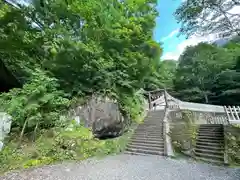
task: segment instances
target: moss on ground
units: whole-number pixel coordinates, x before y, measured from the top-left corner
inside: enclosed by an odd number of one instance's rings
[[[1,174],[8,171],[18,169],[24,169],[39,166],[51,164],[62,161],[71,160],[83,160],[90,157],[103,157],[107,155],[120,153],[124,151],[129,140],[133,132],[133,128],[132,128],[121,136],[116,138],[104,140],[100,140],[93,137],[91,130],[86,128],[82,126],[70,127],[72,128],[63,129],[59,128],[46,131],[42,131],[37,140],[33,143],[26,139],[22,143],[20,147],[17,146],[18,143],[17,140],[10,140],[4,148],[0,153],[0,163],[1,161],[0,172]]]
[[[236,166],[240,166],[240,125],[232,125],[227,127],[228,131],[225,134],[226,141],[227,145],[227,152],[229,163],[229,165],[234,167]]]

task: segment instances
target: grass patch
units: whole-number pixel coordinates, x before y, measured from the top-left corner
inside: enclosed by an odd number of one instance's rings
[[[42,131],[35,143],[30,142],[29,140],[25,139],[19,148],[17,145],[17,140],[10,140],[0,153],[0,160],[1,164],[0,169],[0,174],[12,170],[18,170],[45,165],[52,164],[58,162],[69,160],[74,160],[78,161],[86,159],[90,157],[94,157],[101,158],[111,154],[118,154],[124,151],[129,140],[134,131],[134,127],[130,128],[128,132],[125,133],[121,136],[116,138],[104,140],[100,140],[93,137],[91,130],[86,128],[82,126],[78,126],[65,129],[53,129],[46,131]]]

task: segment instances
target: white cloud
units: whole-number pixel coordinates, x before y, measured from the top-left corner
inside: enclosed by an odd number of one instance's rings
[[[162,42],[167,40],[171,38],[176,35],[179,31],[179,28],[174,30],[167,36],[162,38],[161,40]]]
[[[163,60],[178,60],[179,54],[180,53],[172,52],[169,52],[165,53],[162,57]]]
[[[192,46],[196,45],[201,42],[210,42],[219,39],[217,35],[210,34],[212,35],[202,36],[193,36],[188,39],[185,40],[178,44],[175,51],[170,52],[166,52],[162,57],[162,59],[171,59],[178,60],[179,56],[180,56],[187,46]],[[240,15],[240,6],[236,6],[234,7],[228,11],[229,13],[233,14],[237,15],[236,14]],[[240,22],[238,27],[235,28],[240,28]],[[173,32],[168,35],[170,36]],[[167,38],[168,36],[165,38]]]
[[[179,57],[185,49],[186,47],[191,46],[197,45],[198,43],[203,42],[209,42],[219,39],[214,35],[210,35],[203,37],[197,36],[193,36],[188,39],[185,40],[178,44],[175,51],[171,52],[169,52],[165,53],[162,57],[162,59],[171,59],[178,60]]]

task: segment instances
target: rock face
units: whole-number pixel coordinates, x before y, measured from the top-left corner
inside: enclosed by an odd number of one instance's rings
[[[75,107],[74,112],[71,116],[78,122],[84,123],[83,124],[87,127],[92,128],[93,133],[95,137],[102,138],[116,137],[122,134],[123,132],[126,128],[125,127],[130,123],[129,118],[128,118],[122,114],[117,103],[112,100],[108,99],[109,98],[92,97],[88,102],[87,104],[81,106]]]
[[[103,138],[116,137],[122,134],[124,130],[124,123],[125,123],[124,119],[121,114],[117,104],[116,104],[113,102],[104,102],[106,103],[102,103],[100,107],[99,105],[95,113],[95,120],[93,121],[92,128],[93,134],[96,136],[94,137]]]
[[[107,118],[100,118],[96,120],[93,124],[92,128],[94,136],[98,138],[111,138],[116,137],[122,135],[122,134],[124,130],[123,122],[119,121],[116,120],[111,117]]]
[[[1,112],[0,113],[0,152],[1,150],[2,149],[4,144],[3,145],[3,141],[7,134],[10,132],[12,119],[11,116],[10,117],[7,113]]]

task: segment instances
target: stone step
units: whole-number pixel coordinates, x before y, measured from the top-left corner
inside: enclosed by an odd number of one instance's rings
[[[161,128],[162,129],[158,128],[139,128],[134,131],[136,132],[155,132],[159,133],[163,132],[163,129]]]
[[[215,160],[224,161],[224,156],[222,155],[223,156],[219,155],[215,155],[206,153],[203,153],[195,152],[195,154],[198,158],[199,157],[207,158]]]
[[[200,137],[200,136],[203,137],[203,136],[210,137],[219,137],[224,138],[224,135],[222,134],[216,134],[214,133],[210,134],[212,133],[207,134],[203,133],[198,133],[197,136]]]
[[[209,154],[217,155],[224,156],[224,151],[222,150],[212,150],[200,148],[196,148],[195,151],[196,152],[200,153]]]
[[[143,134],[147,135],[145,134],[149,135],[147,134],[152,135],[162,135],[163,133],[163,131],[153,131],[155,130],[151,131],[145,131],[139,130],[141,131],[134,131],[136,132],[133,134],[145,135]]]
[[[135,131],[134,134],[145,135],[159,135],[160,133],[160,135],[164,132],[160,130],[152,131],[143,131],[139,130],[141,131]]]
[[[155,119],[155,118],[158,119],[163,119],[164,116],[157,114],[152,114],[147,116],[146,115],[145,119],[152,119],[150,118]]]
[[[212,159],[201,157],[196,157],[196,159],[206,162],[217,164],[223,165],[222,164],[225,162],[222,160],[218,160]]]
[[[149,123],[151,122],[147,123],[144,123],[139,125],[138,127],[141,126],[139,127],[143,126],[147,126],[145,125],[150,126],[155,126],[162,127],[163,125],[163,123],[159,123],[155,122],[157,123],[151,123],[153,122]]]
[[[131,142],[136,143],[145,143],[148,144],[146,143],[153,144],[163,144],[164,143],[163,139],[154,140],[152,139],[143,139],[135,138],[137,139],[132,139]]]
[[[209,134],[201,133],[199,134],[198,132],[197,137],[207,137],[220,138],[224,138],[224,135],[222,134]]]
[[[211,133],[213,132],[199,132],[198,135],[201,136],[224,136],[224,134],[220,132],[219,133],[215,132]]]
[[[138,126],[147,126],[145,125],[150,126],[155,126],[162,127],[163,125],[163,123],[159,122],[161,123],[157,122],[156,123],[154,122],[147,122],[149,123],[144,123]]]
[[[164,123],[160,121],[147,121],[149,122],[145,122],[141,125],[162,125]]]
[[[218,140],[224,140],[224,137],[222,136],[210,136],[202,135],[198,135],[197,138],[200,139],[205,139]]]
[[[135,134],[131,137],[135,139],[138,138],[146,138],[149,139],[147,138],[152,139],[160,139],[158,138],[162,139],[164,137],[161,135],[137,135]]]
[[[147,116],[157,115],[164,116],[164,111],[152,111],[148,113]]]
[[[199,129],[198,132],[219,132],[223,133],[223,130],[221,129]]]
[[[149,156],[149,154],[141,153],[135,152],[125,151],[124,154],[133,155],[147,156]]]
[[[153,114],[148,116],[144,119],[156,119],[163,120],[164,117],[161,115],[157,114]]]
[[[157,128],[162,129],[163,126],[156,124],[152,125],[154,124],[144,124],[137,127],[140,128]]]
[[[164,115],[164,110],[152,110],[148,112],[148,116],[150,114],[155,114],[158,113],[156,114],[163,113]]]
[[[205,131],[210,131],[208,130],[217,131],[223,131],[223,128],[210,128],[204,127],[200,127],[199,130],[202,131],[202,130]]]
[[[142,145],[144,146],[142,146],[130,144],[128,144],[127,146],[127,150],[128,148],[133,149],[138,149],[147,150],[160,151],[160,152],[164,151],[164,147],[163,146],[161,147],[147,146]]]
[[[157,122],[162,122],[163,118],[164,117],[155,116],[151,116],[153,117],[146,117],[144,120],[144,122],[148,122],[152,121]]]
[[[130,152],[139,153],[149,154],[156,155],[162,155],[165,153],[163,151],[159,151],[151,150],[147,149],[149,150],[145,149],[141,149],[131,148],[126,148],[126,151]]]
[[[204,142],[217,143],[223,143],[224,141],[224,139],[215,139],[203,138],[199,138],[198,137],[197,142]]]
[[[163,132],[143,132],[139,131],[138,133],[138,131],[133,134],[134,135],[138,135],[143,136],[141,135],[145,136],[143,135],[148,136],[148,135],[151,136],[160,136],[158,135],[162,136],[163,134]]]
[[[145,122],[145,123],[138,125],[141,126],[147,125],[150,126],[163,126],[163,123],[159,122]]]
[[[138,146],[144,146],[151,147],[149,146],[153,147],[164,148],[164,142],[153,143],[149,142],[133,142],[133,141],[129,143],[129,145]]]
[[[163,135],[163,132],[161,131],[135,131],[136,132],[132,135],[138,134],[139,135]]]
[[[163,126],[163,123],[159,122],[147,122],[140,125],[141,126],[147,126],[145,125],[150,126]]]
[[[223,126],[215,125],[200,125],[199,128],[223,128]]]
[[[220,146],[216,146],[206,145],[208,146],[204,145],[198,144],[196,145],[196,149],[204,149],[211,150],[220,151],[224,151],[224,147],[222,147],[219,145]]]
[[[223,143],[215,142],[208,142],[202,141],[198,141],[197,140],[196,145],[206,146],[219,147],[224,147],[224,144]]]
[[[163,129],[157,128],[138,128],[134,131],[137,132],[154,132],[159,133],[163,132]]]
[[[200,127],[222,127],[222,124],[201,124]]]
[[[163,128],[153,127],[138,127],[135,131],[135,132],[139,130],[144,132],[148,132],[147,131],[150,132],[157,132],[155,131],[160,132],[164,129]],[[148,131],[148,130],[149,130],[150,131]]]
[[[159,142],[163,141],[164,140],[160,137],[155,138],[147,137],[133,137],[132,140],[140,140],[146,142],[146,141]]]

